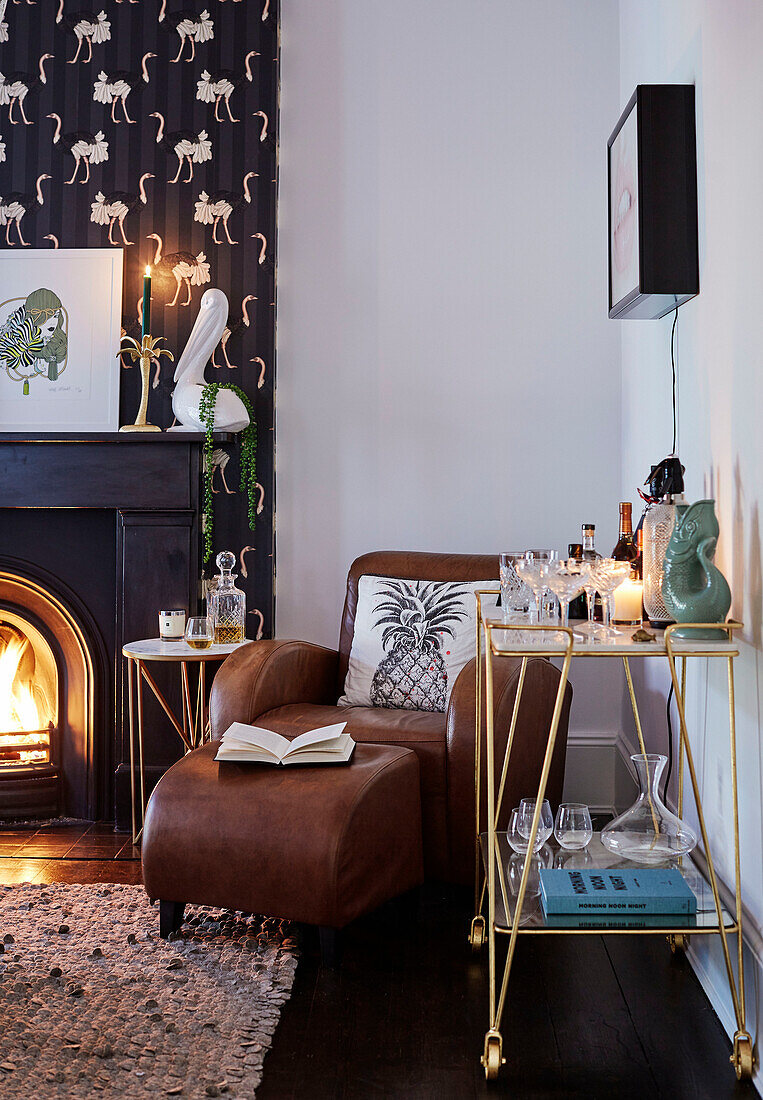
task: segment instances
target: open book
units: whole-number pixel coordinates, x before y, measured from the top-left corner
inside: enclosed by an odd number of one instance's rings
[[[346,722],[338,723],[308,731],[291,740],[261,727],[235,722],[223,734],[215,760],[223,762],[252,762],[276,765],[307,764],[332,764],[349,762],[356,742],[345,731]]]

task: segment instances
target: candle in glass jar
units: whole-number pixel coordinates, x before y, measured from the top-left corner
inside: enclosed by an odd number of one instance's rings
[[[613,623],[620,625],[640,625],[642,620],[643,581],[634,579],[627,579],[614,591],[614,606]]]
[[[142,337],[145,337],[150,331],[150,315],[151,309],[150,305],[151,299],[151,269],[148,264],[145,269],[143,284],[142,328]]]

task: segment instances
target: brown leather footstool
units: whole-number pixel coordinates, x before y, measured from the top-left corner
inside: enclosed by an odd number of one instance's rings
[[[349,765],[276,767],[214,762],[218,744],[214,742],[192,752],[172,766],[156,786],[147,808],[142,847],[143,882],[150,899],[160,899],[160,933],[164,938],[181,926],[185,903],[203,904],[290,919],[333,931],[423,881],[419,769],[416,753],[404,748],[358,743]],[[332,936],[324,932],[321,942],[330,954]]]

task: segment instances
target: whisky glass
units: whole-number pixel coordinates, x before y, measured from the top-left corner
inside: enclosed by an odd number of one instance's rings
[[[192,617],[188,621],[185,633],[185,639],[187,643],[191,648],[199,650],[208,649],[212,645],[214,636],[214,630],[211,619],[207,617]]]
[[[592,823],[588,806],[584,804],[572,803],[561,803],[557,811],[554,829],[554,835],[561,848],[571,851],[581,850],[589,844],[593,835]]]
[[[532,592],[516,572],[516,563],[524,558],[524,551],[513,551],[499,554],[501,597],[501,603],[504,617],[508,617],[513,612],[528,612]]]
[[[527,852],[529,847],[529,842],[526,836],[520,830],[520,807],[515,807],[511,812],[509,819],[507,830],[507,839],[510,846],[515,853],[523,854]],[[534,853],[538,853],[545,843],[541,829],[539,828],[534,847],[533,849]]]
[[[525,798],[520,802],[517,826],[519,833],[529,842],[537,800],[533,798]],[[545,798],[541,805],[541,810],[536,837],[536,842],[541,839],[541,846],[547,841],[553,832],[554,820],[549,801]]]

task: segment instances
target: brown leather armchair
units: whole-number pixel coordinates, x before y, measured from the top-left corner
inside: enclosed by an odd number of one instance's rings
[[[316,726],[343,720],[355,741],[404,746],[417,752],[420,767],[424,854],[427,877],[456,882],[472,882],[474,869],[475,660],[471,660],[461,671],[451,693],[447,713],[364,707],[337,707],[348,665],[357,603],[359,578],[363,575],[446,581],[477,581],[498,575],[498,557],[382,551],[365,555],[354,561],[349,572],[338,652],[305,641],[267,640],[252,643],[230,655],[218,672],[212,688],[210,704],[211,734],[216,740],[233,721],[259,724],[291,738]],[[528,664],[504,801],[506,811],[537,789],[560,672],[544,658],[531,658]],[[520,661],[506,658],[495,662],[494,686],[497,759],[501,761],[515,697]],[[572,688],[568,685],[546,794],[554,807],[561,797]]]

